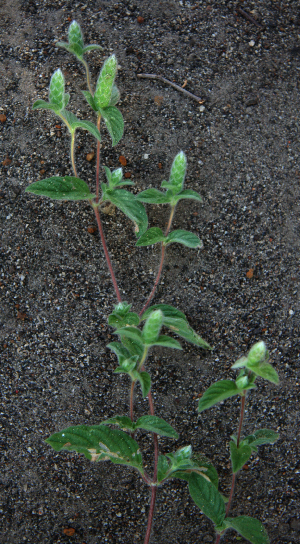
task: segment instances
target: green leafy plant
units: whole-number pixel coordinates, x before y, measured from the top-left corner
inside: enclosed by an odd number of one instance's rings
[[[117,338],[106,346],[117,356],[118,364],[114,372],[128,375],[130,393],[129,416],[117,415],[96,425],[81,425],[73,426],[51,435],[46,441],[56,451],[66,450],[79,452],[91,461],[109,461],[134,468],[151,490],[151,500],[144,544],[148,543],[150,538],[157,488],[169,479],[178,478],[187,481],[191,496],[197,505],[213,522],[217,531],[216,544],[227,529],[232,528],[253,544],[268,544],[268,536],[260,521],[246,516],[228,517],[233,495],[236,475],[259,445],[273,443],[279,436],[271,430],[261,429],[242,439],[241,434],[247,391],[254,389],[256,378],[261,377],[273,383],[278,383],[277,373],[268,362],[268,353],[263,342],[256,343],[246,357],[240,359],[231,367],[240,369],[236,380],[223,380],[211,385],[200,399],[198,408],[201,412],[224,400],[237,395],[241,400],[241,412],[237,435],[231,436],[230,449],[233,476],[230,494],[226,507],[226,499],[218,490],[218,475],[210,461],[187,445],[164,455],[159,454],[158,436],[163,436],[175,440],[179,437],[176,430],[165,420],[155,415],[151,387],[151,376],[148,370],[148,361],[152,348],[156,346],[179,350],[183,348],[174,335],[200,348],[211,349],[208,343],[190,326],[184,313],[172,306],[165,304],[156,304],[149,307],[160,279],[166,250],[169,244],[178,243],[196,250],[203,245],[197,235],[182,229],[172,230],[172,223],[177,203],[183,199],[192,199],[201,202],[201,196],[195,191],[183,188],[188,161],[182,151],[175,156],[168,181],[162,180],[161,190],[152,188],[135,195],[122,187],[133,185],[131,181],[123,180],[122,167],[111,171],[107,166],[102,167],[106,180],[100,184],[100,127],[102,118],[111,137],[113,147],[122,138],[124,125],[122,115],[116,105],[121,96],[115,84],[117,69],[117,59],[113,54],[104,62],[93,93],[89,69],[83,56],[89,51],[101,48],[96,45],[84,46],[83,34],[77,22],[73,21],[69,27],[68,42],[58,42],[58,46],[75,55],[85,68],[88,89],[82,93],[96,116],[96,123],[79,119],[67,109],[70,97],[65,92],[64,76],[60,69],[56,70],[51,78],[49,90],[49,101],[37,100],[32,109],[49,109],[64,122],[70,132],[73,175],[57,176],[34,182],[25,190],[30,193],[58,200],[87,200],[94,210],[105,255],[117,298],[117,303],[109,317],[108,322]],[[138,246],[161,244],[161,259],[153,288],[139,313],[133,311],[130,304],[122,300],[107,247],[101,220],[101,205],[105,202],[112,203],[134,222]],[[85,129],[97,139],[96,181],[94,191],[77,174],[75,155],[75,135],[78,128]],[[147,473],[135,434],[138,429],[152,433],[154,448],[154,468],[152,476]],[[158,227],[148,228],[148,220],[144,203],[169,205],[169,219],[165,233]],[[148,397],[150,414],[134,419],[134,390],[139,384],[143,397]]]

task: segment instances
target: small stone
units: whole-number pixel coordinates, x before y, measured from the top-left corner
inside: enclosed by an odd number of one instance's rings
[[[205,106],[203,105],[202,104],[199,108],[199,110],[201,113],[205,111]]]
[[[140,24],[144,23],[144,19],[145,20],[142,16],[138,16],[137,18],[137,22]]]
[[[246,273],[246,277],[249,279],[250,279],[252,278],[254,273],[254,269],[252,268]]]
[[[98,229],[94,226],[89,226],[87,229],[87,231],[91,234],[95,234],[95,233],[97,230]]]
[[[145,153],[143,157],[144,159],[148,159],[149,158],[149,154]]]
[[[126,172],[124,175],[125,178],[127,179],[131,178],[131,172]]]
[[[126,166],[127,165],[127,161],[125,157],[121,155],[120,157],[119,155],[119,162],[120,162],[122,166]]]
[[[2,163],[3,166],[9,166],[11,164],[12,160],[8,157],[6,157]]]
[[[254,39],[253,41],[252,39],[249,43],[250,48],[251,47],[254,47],[255,43]]]
[[[75,529],[73,528],[65,528],[63,531],[64,534],[68,536],[73,536],[75,533]]]
[[[155,104],[159,107],[161,107],[161,105],[163,101],[163,96],[155,96],[154,99]]]
[[[2,123],[6,123],[4,122],[8,119],[7,118],[5,114],[0,114],[0,122]]]
[[[86,160],[89,162],[91,162],[95,155],[95,153],[93,152],[91,152],[86,155]]]

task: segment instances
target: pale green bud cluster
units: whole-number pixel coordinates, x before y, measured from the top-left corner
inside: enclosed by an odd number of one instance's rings
[[[54,105],[58,107],[59,110],[63,109],[64,105],[65,85],[63,73],[59,68],[54,73],[51,78],[49,90],[49,102]]]
[[[69,27],[68,34],[69,45],[74,46],[79,46],[82,50],[84,46],[84,44],[83,35],[79,24],[74,20],[70,25]]]
[[[169,183],[171,185],[178,191],[182,190],[186,173],[187,165],[187,159],[185,154],[182,150],[181,152],[177,154],[173,161],[170,174]]]
[[[113,55],[107,59],[104,64],[99,75],[94,96],[94,101],[97,109],[104,108],[108,107],[111,99],[114,82],[116,76],[117,70],[117,58]]]

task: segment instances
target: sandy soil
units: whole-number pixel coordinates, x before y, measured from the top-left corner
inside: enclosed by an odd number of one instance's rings
[[[113,375],[117,359],[106,347],[113,334],[106,320],[116,300],[97,232],[90,233],[96,222],[89,204],[52,202],[23,192],[29,183],[55,174],[71,174],[68,134],[57,118],[48,112],[32,112],[31,107],[36,98],[46,99],[50,76],[59,67],[63,70],[71,97],[69,109],[83,119],[93,119],[79,91],[86,89],[83,70],[71,55],[55,47],[55,42],[66,38],[68,26],[74,18],[82,25],[86,43],[101,43],[104,53],[88,53],[94,83],[104,58],[115,51],[120,65],[117,82],[121,92],[120,108],[125,120],[125,136],[113,150],[107,132],[103,129],[102,163],[116,169],[123,154],[137,192],[150,186],[159,188],[177,152],[183,149],[189,158],[186,186],[199,192],[204,202],[179,203],[173,227],[191,230],[203,240],[203,249],[194,251],[175,244],[168,251],[162,279],[154,301],[172,304],[185,312],[192,326],[215,348],[210,354],[185,344],[183,353],[154,349],[150,363],[156,412],[176,427],[180,441],[160,440],[160,450],[165,453],[187,443],[210,457],[220,474],[220,489],[227,494],[230,486],[229,440],[237,425],[238,403],[230,400],[198,416],[197,399],[214,380],[232,377],[231,364],[261,338],[266,342],[281,380],[277,388],[259,380],[257,391],[249,395],[244,433],[266,426],[281,433],[275,446],[262,446],[240,474],[232,513],[257,517],[266,524],[272,544],[296,544],[300,537],[299,500],[299,200],[300,193],[299,132],[300,11],[298,1],[148,1],[1,1],[0,6],[1,48],[0,52],[1,224],[1,409],[0,422],[1,540],[7,544],[58,544],[143,543],[150,491],[132,471],[106,463],[92,464],[77,454],[55,453],[44,441],[50,434],[72,424],[95,424],[116,414],[128,413],[128,383],[126,377]],[[132,223],[117,211],[104,217],[104,227],[122,296],[139,311],[151,290],[159,262],[159,248],[136,248]],[[194,505],[184,482],[174,481],[159,490],[151,544],[214,542],[213,526]],[[76,158],[79,175],[94,186],[95,162],[85,159],[95,148],[95,140],[81,131],[76,140]],[[162,82],[137,79],[137,73],[159,73],[205,100],[202,105]],[[150,226],[164,226],[167,220],[165,206],[148,206]],[[151,437],[143,434],[141,443],[152,456]],[[137,394],[136,413],[141,415],[147,406]],[[257,21],[258,27],[238,12],[239,6]],[[235,534],[228,531],[222,542],[237,542]]]

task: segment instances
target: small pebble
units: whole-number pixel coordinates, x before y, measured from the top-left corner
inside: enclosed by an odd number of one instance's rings
[[[199,110],[201,113],[205,111],[205,106],[203,105],[202,104],[199,108]]]

